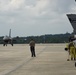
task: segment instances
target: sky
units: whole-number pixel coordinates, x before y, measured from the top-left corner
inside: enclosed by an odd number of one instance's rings
[[[12,35],[13,37],[18,36],[36,36],[48,34],[62,34],[67,33],[65,32],[72,33],[73,31],[73,29],[66,15],[67,14],[75,14],[76,12],[76,4],[75,0],[0,0],[0,36],[8,35],[9,33],[10,28],[12,32],[11,36]]]

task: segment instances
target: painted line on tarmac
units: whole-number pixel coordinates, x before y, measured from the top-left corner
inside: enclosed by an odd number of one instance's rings
[[[10,73],[13,73],[15,71],[19,68],[23,66],[23,65],[27,65],[31,60],[35,60],[32,58],[28,57],[21,63],[20,63],[15,67],[9,70],[6,70],[0,73],[0,75],[10,75]],[[47,49],[47,46],[38,53],[37,52],[37,57],[39,55]]]

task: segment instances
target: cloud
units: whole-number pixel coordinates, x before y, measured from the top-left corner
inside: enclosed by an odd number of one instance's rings
[[[24,0],[1,0],[0,3],[0,8],[1,6],[0,10],[3,11],[13,11],[21,8],[22,4],[26,1]]]
[[[70,12],[74,13],[75,11],[75,1],[71,0],[0,0],[0,20],[1,30],[3,27],[3,25],[6,29],[5,30],[10,28],[15,29],[14,34],[15,36],[16,34],[16,33],[20,35],[21,35],[25,34],[26,31],[26,36],[27,35],[35,35],[39,34],[54,33],[68,32],[72,32],[72,28],[66,16],[67,13],[72,13]],[[66,29],[69,28],[68,30]],[[1,32],[0,34],[2,34]]]
[[[36,0],[35,4],[27,5],[25,6],[25,10],[27,10],[30,15],[37,16],[43,13],[44,11],[47,7],[48,6],[49,0]]]

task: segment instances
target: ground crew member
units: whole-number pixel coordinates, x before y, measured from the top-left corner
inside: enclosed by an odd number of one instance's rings
[[[73,43],[74,43],[75,51],[75,61],[76,59],[76,40],[74,40]]]
[[[35,50],[35,42],[32,38],[29,44],[30,45],[31,57],[36,57]]]
[[[69,50],[69,53],[71,57],[71,60],[76,60],[76,49],[73,42],[71,42],[71,44],[70,42],[68,46]]]

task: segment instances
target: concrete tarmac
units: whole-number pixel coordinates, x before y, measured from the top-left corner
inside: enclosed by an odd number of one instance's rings
[[[65,44],[36,44],[36,57],[31,57],[31,55],[30,48],[28,44],[23,44],[18,45],[14,45],[13,47],[10,45],[3,47],[4,46],[0,45],[0,75],[76,75],[76,67],[74,65],[75,61],[67,61],[68,57],[68,53],[64,50],[65,46]]]

